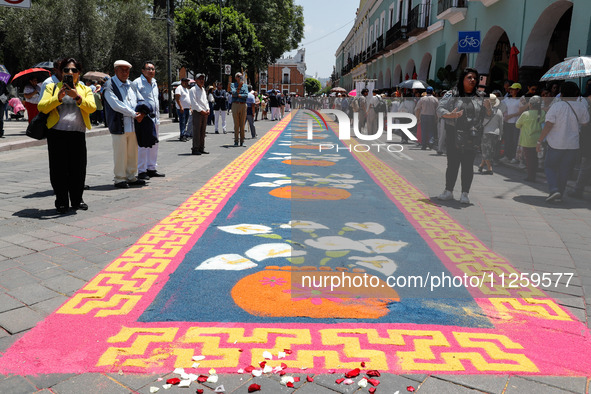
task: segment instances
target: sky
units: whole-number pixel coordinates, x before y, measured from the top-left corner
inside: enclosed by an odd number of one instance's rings
[[[327,78],[331,75],[335,61],[335,53],[338,47],[346,37],[354,23],[355,13],[359,5],[359,0],[295,0],[295,4],[303,6],[304,11],[305,35],[299,46],[307,49],[305,58],[307,69],[305,74],[313,76],[317,73],[319,78]],[[284,55],[295,55],[295,50]]]

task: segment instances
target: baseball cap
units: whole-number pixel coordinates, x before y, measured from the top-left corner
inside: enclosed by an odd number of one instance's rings
[[[114,68],[122,66],[131,68],[133,66],[130,63],[124,60],[118,60],[114,62]]]
[[[510,89],[517,89],[521,90],[522,88],[521,84],[517,83],[513,83],[509,88]]]

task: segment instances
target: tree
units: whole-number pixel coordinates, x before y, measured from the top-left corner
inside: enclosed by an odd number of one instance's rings
[[[176,27],[178,34],[176,42],[177,48],[182,55],[184,64],[189,70],[203,72],[213,80],[219,73],[220,68],[219,61],[219,32],[220,22],[219,7],[213,4],[207,5],[199,5],[194,4],[177,9],[175,17]],[[239,70],[246,69],[249,64],[260,65],[262,45],[258,40],[253,27],[246,18],[231,7],[222,7],[222,25],[223,63],[232,65],[232,70]],[[249,76],[252,81],[252,71]]]
[[[159,72],[157,79],[164,75],[166,60],[166,23],[152,19],[153,0],[37,0],[32,2],[32,9],[4,8],[0,14],[0,37],[3,41],[0,51],[0,59],[13,74],[42,61],[53,60],[65,57],[74,57],[82,63],[85,71],[95,70],[112,73],[114,60],[125,59],[133,65],[132,76],[137,75],[144,61],[151,60],[155,62]]]
[[[305,88],[305,90],[308,95],[312,95],[316,93],[321,90],[321,84],[317,79],[313,78],[306,78],[304,82]]]

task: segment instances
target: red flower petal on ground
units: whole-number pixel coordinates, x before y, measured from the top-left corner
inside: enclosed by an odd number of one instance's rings
[[[291,382],[287,382],[286,385],[286,387],[293,388],[294,388],[294,384]]]
[[[361,362],[361,367],[364,368],[365,368],[366,364],[365,362]]]
[[[285,363],[281,363],[281,367],[284,369],[287,369],[288,367]]]
[[[300,382],[300,377],[296,377],[298,376],[294,377],[294,382]]]
[[[340,378],[336,380],[335,383],[339,384],[343,382],[345,379],[346,378]]]
[[[292,354],[292,350],[290,349],[284,349],[284,352],[287,354]]]
[[[360,369],[358,368],[355,369],[350,371],[346,373],[345,372],[345,377],[348,378],[352,378],[357,377],[360,373]]]
[[[248,388],[248,392],[251,393],[256,391],[260,391],[261,387],[260,385],[252,383]]]
[[[370,370],[366,372],[367,376],[374,377],[380,377],[381,375],[379,371],[375,370]]]
[[[371,378],[372,379],[368,379],[368,382],[373,386],[378,386],[380,383],[381,382],[375,379]]]
[[[246,373],[250,373],[256,368],[251,365],[245,368],[244,369],[244,370]]]
[[[329,374],[333,374],[337,371],[334,369],[329,369],[328,372]]]
[[[241,352],[245,351],[241,348],[237,350],[240,352]]]
[[[286,374],[286,371],[282,370],[278,373],[281,377],[282,376]]]
[[[370,389],[369,387],[369,393],[372,394],[376,392],[376,388],[375,387],[371,387]]]
[[[266,361],[263,361],[259,363],[260,367],[263,368],[265,367],[266,363]]]
[[[204,375],[200,375],[197,379],[198,382],[202,383],[207,381],[208,377],[209,376]]]
[[[312,382],[314,381],[313,377],[312,377],[308,375],[307,376],[307,382]]]
[[[416,389],[412,386],[407,386],[407,391],[412,392],[416,391],[414,390]]]
[[[178,378],[171,378],[167,380],[166,383],[169,384],[175,385],[179,384],[181,380]]]
[[[203,394],[204,392],[204,390],[202,389],[197,389],[196,392],[198,394]]]

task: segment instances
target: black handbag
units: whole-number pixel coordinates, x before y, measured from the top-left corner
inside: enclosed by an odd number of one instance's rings
[[[477,113],[470,98],[470,105],[463,103],[464,105],[459,107],[464,110],[464,114],[456,123],[456,136],[455,143],[457,149],[464,150],[476,150],[480,148],[483,134],[484,107],[482,103]]]
[[[33,118],[33,119],[29,124],[26,130],[26,135],[31,138],[38,140],[41,140],[46,138],[48,131],[47,124],[47,120],[50,115],[40,112]],[[54,84],[52,95],[52,97],[55,92],[56,84]]]
[[[48,114],[43,113],[39,112],[33,119],[26,129],[26,135],[31,138],[33,138],[37,140],[41,140],[46,138],[48,131],[47,124]]]

